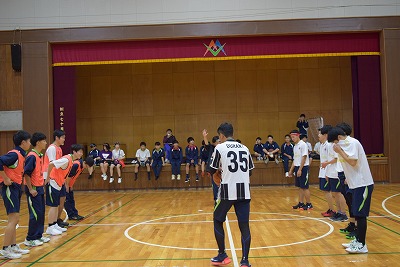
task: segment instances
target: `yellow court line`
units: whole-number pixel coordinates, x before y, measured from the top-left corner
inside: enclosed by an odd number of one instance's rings
[[[53,67],[62,66],[70,66],[93,65],[118,64],[126,64],[149,63],[177,62],[198,61],[210,61],[233,60],[245,60],[252,59],[287,58],[292,58],[315,57],[327,57],[350,56],[359,56],[376,55],[380,55],[380,52],[346,52],[342,53],[326,53],[304,54],[290,54],[268,55],[240,56],[213,57],[204,57],[182,58],[176,58],[154,59],[126,60],[102,61],[73,62],[60,62],[51,64]]]

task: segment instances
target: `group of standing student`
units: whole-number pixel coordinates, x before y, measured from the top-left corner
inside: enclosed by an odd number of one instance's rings
[[[49,206],[47,235],[59,235],[66,231],[67,224],[60,218],[64,205],[65,196],[67,199],[66,206],[67,210],[74,210],[78,216],[72,192],[73,184],[85,166],[94,164],[90,157],[84,162],[80,161],[84,148],[80,145],[72,145],[72,154],[63,156],[61,148],[65,140],[65,133],[59,129],[53,133],[54,141],[47,149],[44,156],[42,152],[47,146],[46,136],[42,133],[35,133],[31,135],[25,131],[18,131],[13,137],[15,148],[4,155],[0,156],[0,173],[2,196],[8,217],[8,221],[5,231],[3,248],[0,253],[4,258],[15,259],[29,253],[29,249],[22,249],[16,242],[16,226],[19,222],[20,202],[22,194],[22,184],[26,185],[24,189],[27,199],[29,214],[29,221],[28,232],[24,244],[29,247],[39,246],[50,241],[48,237],[44,236],[45,205]],[[71,215],[71,219],[84,218]],[[26,153],[32,144],[33,148],[30,152]]]

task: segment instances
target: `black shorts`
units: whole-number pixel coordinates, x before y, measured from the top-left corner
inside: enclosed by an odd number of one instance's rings
[[[368,186],[367,186],[356,188],[352,190],[352,207],[353,215],[356,217],[368,217],[369,215],[371,200],[372,193],[373,191],[374,185],[370,185]]]
[[[2,182],[2,187],[1,192],[4,204],[7,214],[14,213],[19,213],[20,211],[20,202],[22,194],[22,192],[21,185],[13,182],[11,185],[7,186],[3,183]]]
[[[329,178],[329,182],[331,186],[331,192],[341,192],[341,184],[340,179],[333,178]]]
[[[239,223],[244,222],[249,222],[250,204],[250,199],[246,199],[242,200],[218,200],[215,206],[213,216],[216,221],[224,222],[226,218],[226,216],[232,206],[234,206],[237,219]]]
[[[308,174],[309,166],[303,166],[302,173],[300,177],[297,177],[297,172],[299,168],[299,166],[295,166],[294,170],[295,180],[295,186],[298,187],[302,189],[308,189],[309,187]]]
[[[66,189],[65,184],[63,184],[60,191],[60,197],[66,197]]]
[[[331,190],[331,186],[328,178],[328,182],[325,178],[321,178],[320,176],[319,181],[319,186],[320,190],[327,192],[330,192]]]
[[[58,207],[60,204],[60,190],[58,190],[50,185],[51,184],[47,184],[45,185],[46,193],[46,205],[52,207]]]

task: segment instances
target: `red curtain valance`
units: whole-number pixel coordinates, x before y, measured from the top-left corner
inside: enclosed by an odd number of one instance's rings
[[[375,32],[369,33],[326,34],[314,35],[267,36],[253,37],[233,37],[229,38],[221,37],[194,39],[155,40],[85,43],[74,43],[52,44],[54,66],[102,64],[132,62],[152,62],[163,61],[228,59],[266,57],[275,55],[288,56],[322,56],[331,54],[338,55],[347,55],[379,54],[379,33]],[[212,50],[218,55],[212,55]]]

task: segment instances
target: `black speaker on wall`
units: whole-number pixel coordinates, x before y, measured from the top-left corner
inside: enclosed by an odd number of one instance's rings
[[[21,45],[19,44],[12,44],[11,46],[11,50],[12,66],[13,70],[19,72],[21,71],[22,60],[21,59]]]

